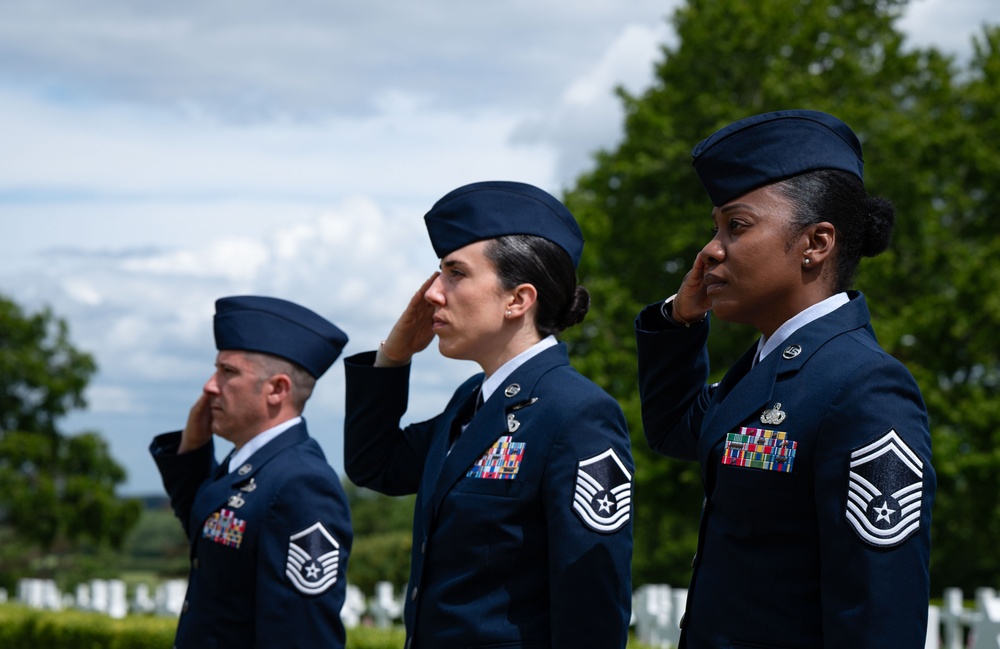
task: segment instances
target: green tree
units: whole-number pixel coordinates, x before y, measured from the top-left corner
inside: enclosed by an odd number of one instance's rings
[[[16,304],[0,295],[0,536],[3,540],[0,556],[0,573],[7,575],[7,580],[30,569],[52,569],[53,553],[64,554],[75,548],[119,547],[133,524],[138,520],[141,507],[137,501],[118,499],[114,490],[125,478],[125,472],[113,459],[104,440],[95,432],[66,437],[58,432],[55,422],[71,409],[84,407],[83,391],[96,368],[91,356],[74,348],[69,341],[67,325],[47,309],[26,315]]]
[[[812,108],[833,113],[851,124],[864,144],[868,189],[895,201],[899,220],[891,251],[863,264],[856,284],[868,295],[876,332],[885,349],[908,364],[920,384],[929,408],[940,485],[933,525],[932,589],[953,585],[969,588],[1000,582],[1000,560],[991,549],[1000,535],[1000,433],[997,429],[999,347],[992,334],[1000,323],[1000,271],[990,261],[1000,249],[1000,239],[988,229],[999,211],[1000,165],[993,149],[1000,131],[996,108],[1000,95],[1000,46],[997,28],[985,28],[967,70],[933,49],[907,50],[896,24],[906,0],[763,0],[752,4],[690,0],[671,17],[678,37],[676,47],[664,47],[653,85],[639,96],[618,90],[625,109],[624,138],[616,148],[596,153],[594,166],[568,191],[565,199],[580,221],[588,242],[580,273],[594,300],[585,325],[569,333],[575,364],[620,400],[632,430],[636,459],[635,582],[688,583],[702,496],[698,466],[666,459],[650,452],[642,433],[636,376],[633,320],[639,308],[673,294],[698,251],[711,238],[710,204],[690,164],[692,146],[726,124],[751,114],[787,108]],[[755,330],[715,320],[708,345],[716,379],[757,337]]]
[[[354,536],[347,576],[349,583],[359,587],[368,597],[374,593],[376,583],[380,581],[390,581],[397,591],[409,581],[410,553],[412,546],[412,528],[414,512],[415,496],[399,497],[389,497],[345,481],[344,485],[351,511],[352,527]]]

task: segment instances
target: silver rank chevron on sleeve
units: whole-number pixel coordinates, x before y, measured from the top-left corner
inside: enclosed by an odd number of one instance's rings
[[[297,590],[306,595],[318,595],[329,589],[337,580],[339,565],[339,543],[319,521],[308,528],[292,535],[289,540],[288,552],[286,564],[286,575]]]
[[[631,506],[631,474],[611,447],[594,457],[579,460],[573,508],[584,524],[594,531],[605,533],[613,533],[625,526],[629,519]]]
[[[848,521],[862,540],[874,546],[885,548],[900,545],[920,528],[923,490],[923,462],[894,430],[890,429],[875,441],[854,450],[851,455],[848,485],[846,516]]]

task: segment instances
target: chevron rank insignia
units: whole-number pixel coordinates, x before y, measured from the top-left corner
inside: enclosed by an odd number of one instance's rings
[[[625,526],[630,517],[632,476],[613,449],[609,449],[595,456],[579,461],[573,504],[573,509],[585,525],[596,532],[613,533]]]
[[[892,428],[878,439],[853,451],[851,455],[846,510],[846,519],[861,539],[871,545],[884,548],[899,545],[920,528],[923,484],[923,462]]]
[[[339,543],[325,528],[322,523],[318,522],[310,527],[290,536],[286,565],[286,575],[297,590],[306,595],[317,595],[326,591],[337,581],[339,565]]]

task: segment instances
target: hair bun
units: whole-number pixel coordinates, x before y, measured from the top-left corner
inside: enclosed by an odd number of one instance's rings
[[[873,257],[887,250],[892,240],[895,218],[895,208],[889,200],[879,197],[868,196],[868,217],[865,221],[866,225],[864,236],[860,249],[862,256]]]

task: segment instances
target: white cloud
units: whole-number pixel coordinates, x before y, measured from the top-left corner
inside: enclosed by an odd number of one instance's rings
[[[129,492],[161,490],[146,448],[150,435],[180,426],[211,369],[214,355],[211,326],[215,298],[240,292],[276,295],[304,304],[339,324],[352,337],[345,354],[373,348],[384,337],[414,290],[437,265],[420,218],[437,198],[460,184],[492,178],[524,180],[557,192],[587,165],[594,149],[613,145],[620,135],[621,109],[611,89],[620,84],[636,94],[647,86],[671,29],[664,19],[680,0],[641,0],[520,0],[333,3],[323,0],[140,3],[112,0],[83,5],[69,0],[6,0],[0,30],[0,123],[4,124],[4,154],[0,159],[0,291],[32,310],[48,304],[70,323],[73,343],[95,355],[101,369],[88,390],[91,408],[68,418],[65,429],[97,428],[109,439],[113,454],[130,468]],[[914,0],[903,22],[916,44],[939,43],[961,51],[979,17],[992,16],[995,0]],[[415,362],[410,420],[432,416],[473,366],[443,359],[431,348]],[[336,466],[340,459],[344,372],[338,364],[323,378],[307,411],[310,425]]]

